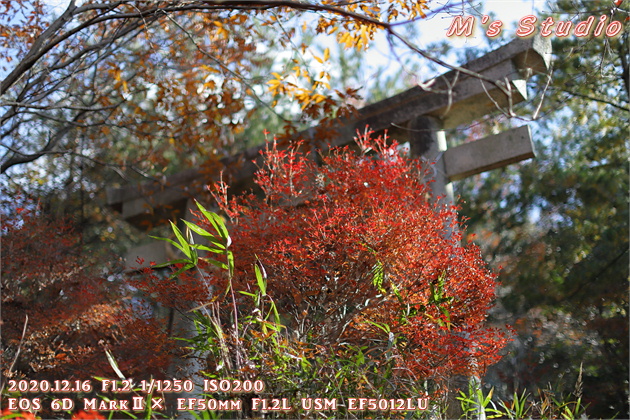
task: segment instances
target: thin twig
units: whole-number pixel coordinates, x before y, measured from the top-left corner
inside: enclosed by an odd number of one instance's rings
[[[16,353],[12,363],[7,372],[6,377],[10,377],[11,373],[17,362],[21,349],[21,347],[24,341],[26,333],[28,322],[28,314],[25,315],[25,320],[22,335],[16,351]],[[0,384],[0,390],[4,389],[4,384]]]

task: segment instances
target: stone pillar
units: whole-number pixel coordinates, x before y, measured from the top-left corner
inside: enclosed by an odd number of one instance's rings
[[[431,187],[432,191],[431,200],[436,201],[437,197],[443,197],[443,203],[448,204],[454,204],[453,190],[452,185],[447,177],[444,158],[444,153],[447,149],[447,144],[445,134],[440,120],[434,117],[426,116],[422,116],[411,120],[408,125],[409,133],[410,152],[412,156],[421,156],[428,162],[432,164],[433,171]]]

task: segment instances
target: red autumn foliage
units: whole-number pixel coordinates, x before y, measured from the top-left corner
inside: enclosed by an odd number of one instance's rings
[[[456,209],[451,206],[433,204],[429,199],[430,191],[426,181],[430,169],[419,160],[408,158],[398,150],[396,143],[386,144],[386,138],[374,139],[367,133],[357,139],[360,153],[347,148],[336,149],[321,157],[321,164],[299,151],[300,144],[281,151],[273,144],[264,154],[264,162],[255,179],[263,195],[250,194],[228,199],[226,184],[218,184],[214,194],[221,208],[231,219],[230,231],[236,264],[232,282],[234,290],[256,291],[254,267],[258,260],[268,275],[268,293],[280,310],[283,322],[298,340],[334,346],[344,343],[380,350],[370,353],[380,358],[388,349],[396,349],[400,370],[412,377],[439,381],[458,374],[481,374],[486,367],[499,359],[499,352],[508,340],[503,332],[483,326],[495,295],[496,275],[488,269],[475,245],[461,245],[463,226],[457,223]],[[215,275],[212,279],[215,290],[226,290],[226,276]],[[247,306],[248,300],[242,296],[238,306]],[[201,225],[211,231],[211,224]]]
[[[35,420],[39,417],[36,417],[33,413],[27,412],[22,412],[16,413],[11,411],[7,409],[6,409],[1,412],[0,413],[0,417],[1,419],[8,418],[16,420]]]
[[[97,420],[103,419],[107,418],[103,416],[96,411],[79,411],[79,412],[73,415],[72,418],[74,420]]]
[[[155,320],[149,319],[132,306],[133,300],[123,298],[130,290],[122,288],[121,279],[108,279],[102,273],[103,263],[83,253],[80,237],[68,222],[49,219],[31,202],[22,208],[14,209],[5,204],[1,227],[2,243],[2,305],[1,309],[2,335],[2,377],[4,386],[7,379],[18,378],[56,380],[91,380],[96,384],[95,376],[114,377],[114,372],[107,359],[105,351],[110,350],[122,372],[129,376],[142,377],[157,376],[168,366],[170,359],[169,339]]]

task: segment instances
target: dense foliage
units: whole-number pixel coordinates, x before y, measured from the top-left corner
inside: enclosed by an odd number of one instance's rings
[[[106,267],[83,252],[80,237],[68,222],[61,220],[51,220],[32,203],[27,208],[12,208],[14,217],[3,217],[1,226],[2,280],[1,316],[2,320],[2,346],[0,356],[2,364],[0,389],[4,391],[9,379],[50,380],[83,380],[98,377],[111,377],[115,374],[105,354],[111,354],[126,374],[137,377],[159,377],[165,374],[175,352],[164,330],[155,319],[147,318],[148,313],[133,305],[128,293],[114,278],[115,269]],[[54,397],[51,393],[29,394],[48,402]]]
[[[456,221],[456,209],[429,201],[428,169],[420,160],[408,158],[395,143],[387,144],[384,138],[372,139],[369,131],[357,138],[358,151],[342,148],[320,157],[321,164],[299,151],[300,144],[281,150],[274,141],[264,153],[264,163],[255,176],[262,193],[228,198],[226,184],[217,184],[214,196],[230,219],[229,237],[219,218],[200,207],[200,224],[185,223],[201,240],[192,242],[174,226],[178,242],[172,242],[187,258],[174,261],[180,281],[164,280],[154,275],[145,278],[140,287],[158,294],[164,304],[174,304],[171,297],[176,295],[179,307],[207,308],[196,313],[197,335],[190,339],[193,348],[206,362],[205,375],[260,380],[271,386],[271,395],[295,400],[298,396],[321,395],[342,400],[353,392],[383,398],[418,397],[430,392],[436,405],[453,375],[481,376],[489,364],[496,362],[507,339],[504,331],[485,327],[485,318],[494,298],[495,274],[488,270],[475,246],[461,246],[461,227]],[[182,293],[182,288],[194,286],[195,293]],[[219,232],[220,239],[208,232]]]
[[[503,285],[501,321],[513,325],[518,334],[509,354],[494,370],[488,380],[507,397],[515,391],[528,390],[531,396],[548,383],[558,395],[573,393],[579,375],[583,386],[583,399],[589,416],[607,418],[628,416],[629,365],[628,318],[628,149],[629,103],[628,27],[617,38],[553,38],[554,71],[550,80],[541,80],[539,91],[546,93],[535,134],[537,156],[535,160],[463,181],[456,186],[464,199],[462,213],[469,217],[471,231],[477,233],[486,254],[505,268],[501,276]],[[561,2],[552,7],[554,18],[579,22],[592,15],[612,12],[615,20],[626,21],[627,13],[604,2]]]
[[[287,318],[287,326],[300,340],[313,340],[323,343],[383,341],[382,331],[368,322],[386,325],[404,350],[400,354],[402,367],[421,378],[439,380],[455,374],[472,374],[474,358],[480,371],[497,358],[502,341],[497,333],[483,328],[483,322],[494,295],[495,275],[487,270],[475,247],[460,245],[461,234],[454,209],[444,206],[436,206],[428,200],[425,168],[417,161],[401,156],[395,144],[387,145],[383,139],[372,140],[368,132],[357,139],[360,152],[342,149],[321,157],[321,166],[299,152],[297,146],[283,151],[272,146],[265,155],[264,166],[258,171],[256,181],[263,191],[263,198],[252,195],[230,200],[222,194],[220,204],[232,221],[233,251],[238,257],[234,279],[235,287],[245,288],[251,281],[253,264],[259,260],[268,272],[270,292]]]

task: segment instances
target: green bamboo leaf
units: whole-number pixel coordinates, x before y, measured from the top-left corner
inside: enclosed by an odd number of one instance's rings
[[[262,323],[263,326],[268,328],[276,332],[280,332],[283,327],[285,326],[263,320]]]
[[[221,269],[226,270],[228,269],[228,266],[224,263],[223,262],[208,258],[200,258],[201,261],[207,262]]]
[[[228,264],[229,276],[232,277],[234,273],[234,257],[232,252],[231,251],[227,251],[227,258]]]
[[[152,269],[169,267],[176,264],[192,264],[192,261],[187,259],[176,259],[178,260],[173,260],[163,263],[151,266]]]
[[[120,370],[116,361],[111,352],[107,349],[105,349],[106,356],[109,363],[112,368],[117,375],[121,380],[125,380],[126,378],[125,377]]]
[[[224,251],[225,247],[221,240],[214,235],[205,230],[197,225],[185,220],[182,220],[186,225],[189,229],[203,237],[206,238],[213,244]],[[223,251],[218,251],[221,252]]]
[[[191,244],[191,247],[199,250],[211,252],[217,254],[221,254],[225,251],[223,249],[215,248],[211,248],[207,246],[199,244]]]
[[[155,239],[165,241],[169,243],[179,249],[184,253],[186,253],[185,252],[182,246],[179,244],[168,238],[158,237],[149,235],[149,237]]]
[[[444,307],[442,307],[441,305],[440,310],[446,317],[449,322],[450,322],[450,314],[448,310]]]
[[[382,293],[386,292],[383,287],[384,275],[384,271],[383,264],[377,260],[376,264],[373,266],[371,271],[373,275],[373,285]]]
[[[266,296],[266,283],[264,279],[261,271],[257,264],[254,265],[256,279],[258,286],[263,296]]]
[[[404,301],[401,294],[400,293],[397,286],[396,285],[393,281],[390,281],[390,286],[392,290],[392,291],[397,298],[400,303],[401,303]]]
[[[369,321],[371,320],[366,320],[366,322],[377,327],[382,330],[386,333],[389,334],[390,330],[390,328],[388,324],[379,324],[375,322]]]
[[[281,324],[280,319],[280,317],[276,306],[274,302],[272,300],[271,305],[271,311],[273,311],[274,315],[274,322],[277,324]]]
[[[223,238],[225,242],[225,246],[228,247],[231,243],[231,239],[229,235],[228,231],[221,217],[215,213],[207,211],[197,200],[195,202],[200,211],[213,226],[219,234],[221,238]]]
[[[194,232],[204,237],[214,237],[214,235],[197,225],[189,221],[182,219],[182,220],[186,225],[189,228]]]
[[[215,213],[211,213],[212,218],[210,220],[213,225],[222,238],[225,240],[225,246],[228,247],[231,245],[231,238],[225,225],[221,217]]]
[[[186,264],[186,265],[178,270],[169,277],[169,279],[172,279],[177,277],[183,272],[195,267],[195,265],[193,264]]]
[[[357,357],[357,364],[359,365],[363,365],[365,362],[365,358],[363,352],[359,350]]]
[[[198,264],[198,259],[199,259],[197,251],[194,247],[190,246],[189,249],[190,253],[191,263],[195,266],[199,265]]]
[[[169,221],[171,225],[173,231],[177,239],[181,245],[180,249],[182,250],[182,251],[187,257],[192,259],[190,246],[188,242],[184,237],[182,233],[178,227],[171,221]]]
[[[494,388],[491,388],[488,394],[484,400],[483,403],[483,407],[486,407],[489,403],[491,399],[493,394]]]

